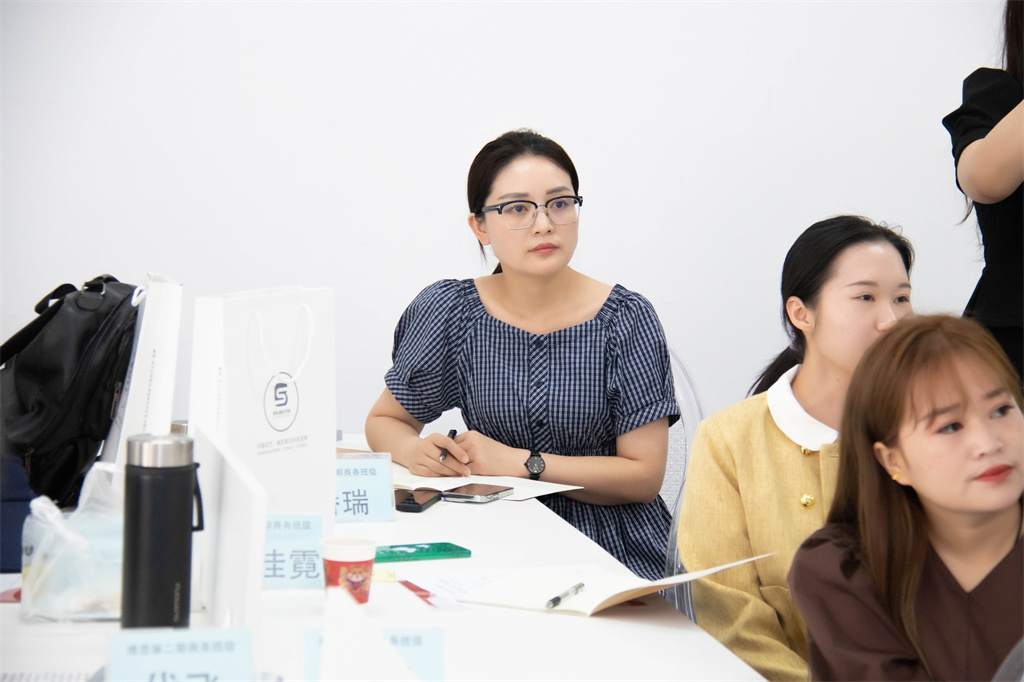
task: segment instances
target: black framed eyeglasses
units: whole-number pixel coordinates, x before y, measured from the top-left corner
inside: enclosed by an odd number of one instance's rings
[[[532,201],[522,200],[511,201],[481,208],[479,213],[485,213],[495,211],[500,215],[507,229],[517,230],[528,229],[534,224],[539,209],[543,209],[546,213],[550,222],[554,225],[567,225],[575,223],[578,219],[583,200],[582,196],[567,195],[553,198],[540,205]]]

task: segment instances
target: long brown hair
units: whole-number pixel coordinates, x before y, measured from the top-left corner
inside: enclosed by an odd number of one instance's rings
[[[916,631],[915,602],[928,546],[926,515],[914,489],[894,482],[875,457],[874,443],[897,446],[900,428],[908,417],[918,412],[913,402],[918,386],[933,386],[938,381],[948,381],[963,391],[953,361],[957,358],[972,359],[991,371],[998,382],[1013,395],[1019,408],[1023,405],[1020,380],[1000,346],[987,330],[969,319],[940,315],[903,318],[868,349],[855,370],[847,393],[840,433],[840,460],[837,489],[827,522],[842,524],[867,571],[883,606],[906,636],[930,674]]]

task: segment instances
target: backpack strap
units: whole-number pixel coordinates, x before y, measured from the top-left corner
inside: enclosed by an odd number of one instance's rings
[[[56,288],[37,303],[34,308],[38,317],[9,338],[0,348],[0,365],[4,365],[12,357],[19,353],[37,336],[59,309],[63,303],[66,296],[79,290],[75,286],[69,283],[64,283]],[[96,277],[84,284],[82,288],[83,292],[98,292],[101,301],[106,282],[119,282],[115,277],[105,274]]]
[[[65,295],[78,290],[72,285],[64,283],[36,305],[35,309],[38,314],[37,318],[13,335],[0,346],[0,365],[6,364],[11,358],[19,353],[32,342],[54,316],[63,304]],[[50,300],[55,300],[54,304],[50,305]]]
[[[63,299],[67,295],[78,290],[73,284],[66,283],[59,286],[48,294],[35,305],[34,309],[37,314],[42,315],[46,309],[50,307],[51,301]]]

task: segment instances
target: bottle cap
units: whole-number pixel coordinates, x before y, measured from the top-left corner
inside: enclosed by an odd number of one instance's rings
[[[187,435],[174,434],[160,435],[143,434],[127,437],[127,465],[162,468],[192,466],[193,439]]]

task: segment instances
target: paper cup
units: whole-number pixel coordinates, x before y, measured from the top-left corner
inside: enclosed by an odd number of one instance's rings
[[[332,537],[321,539],[321,545],[326,587],[345,587],[358,603],[363,604],[368,601],[373,565],[376,552],[376,543],[372,540],[353,538]]]

